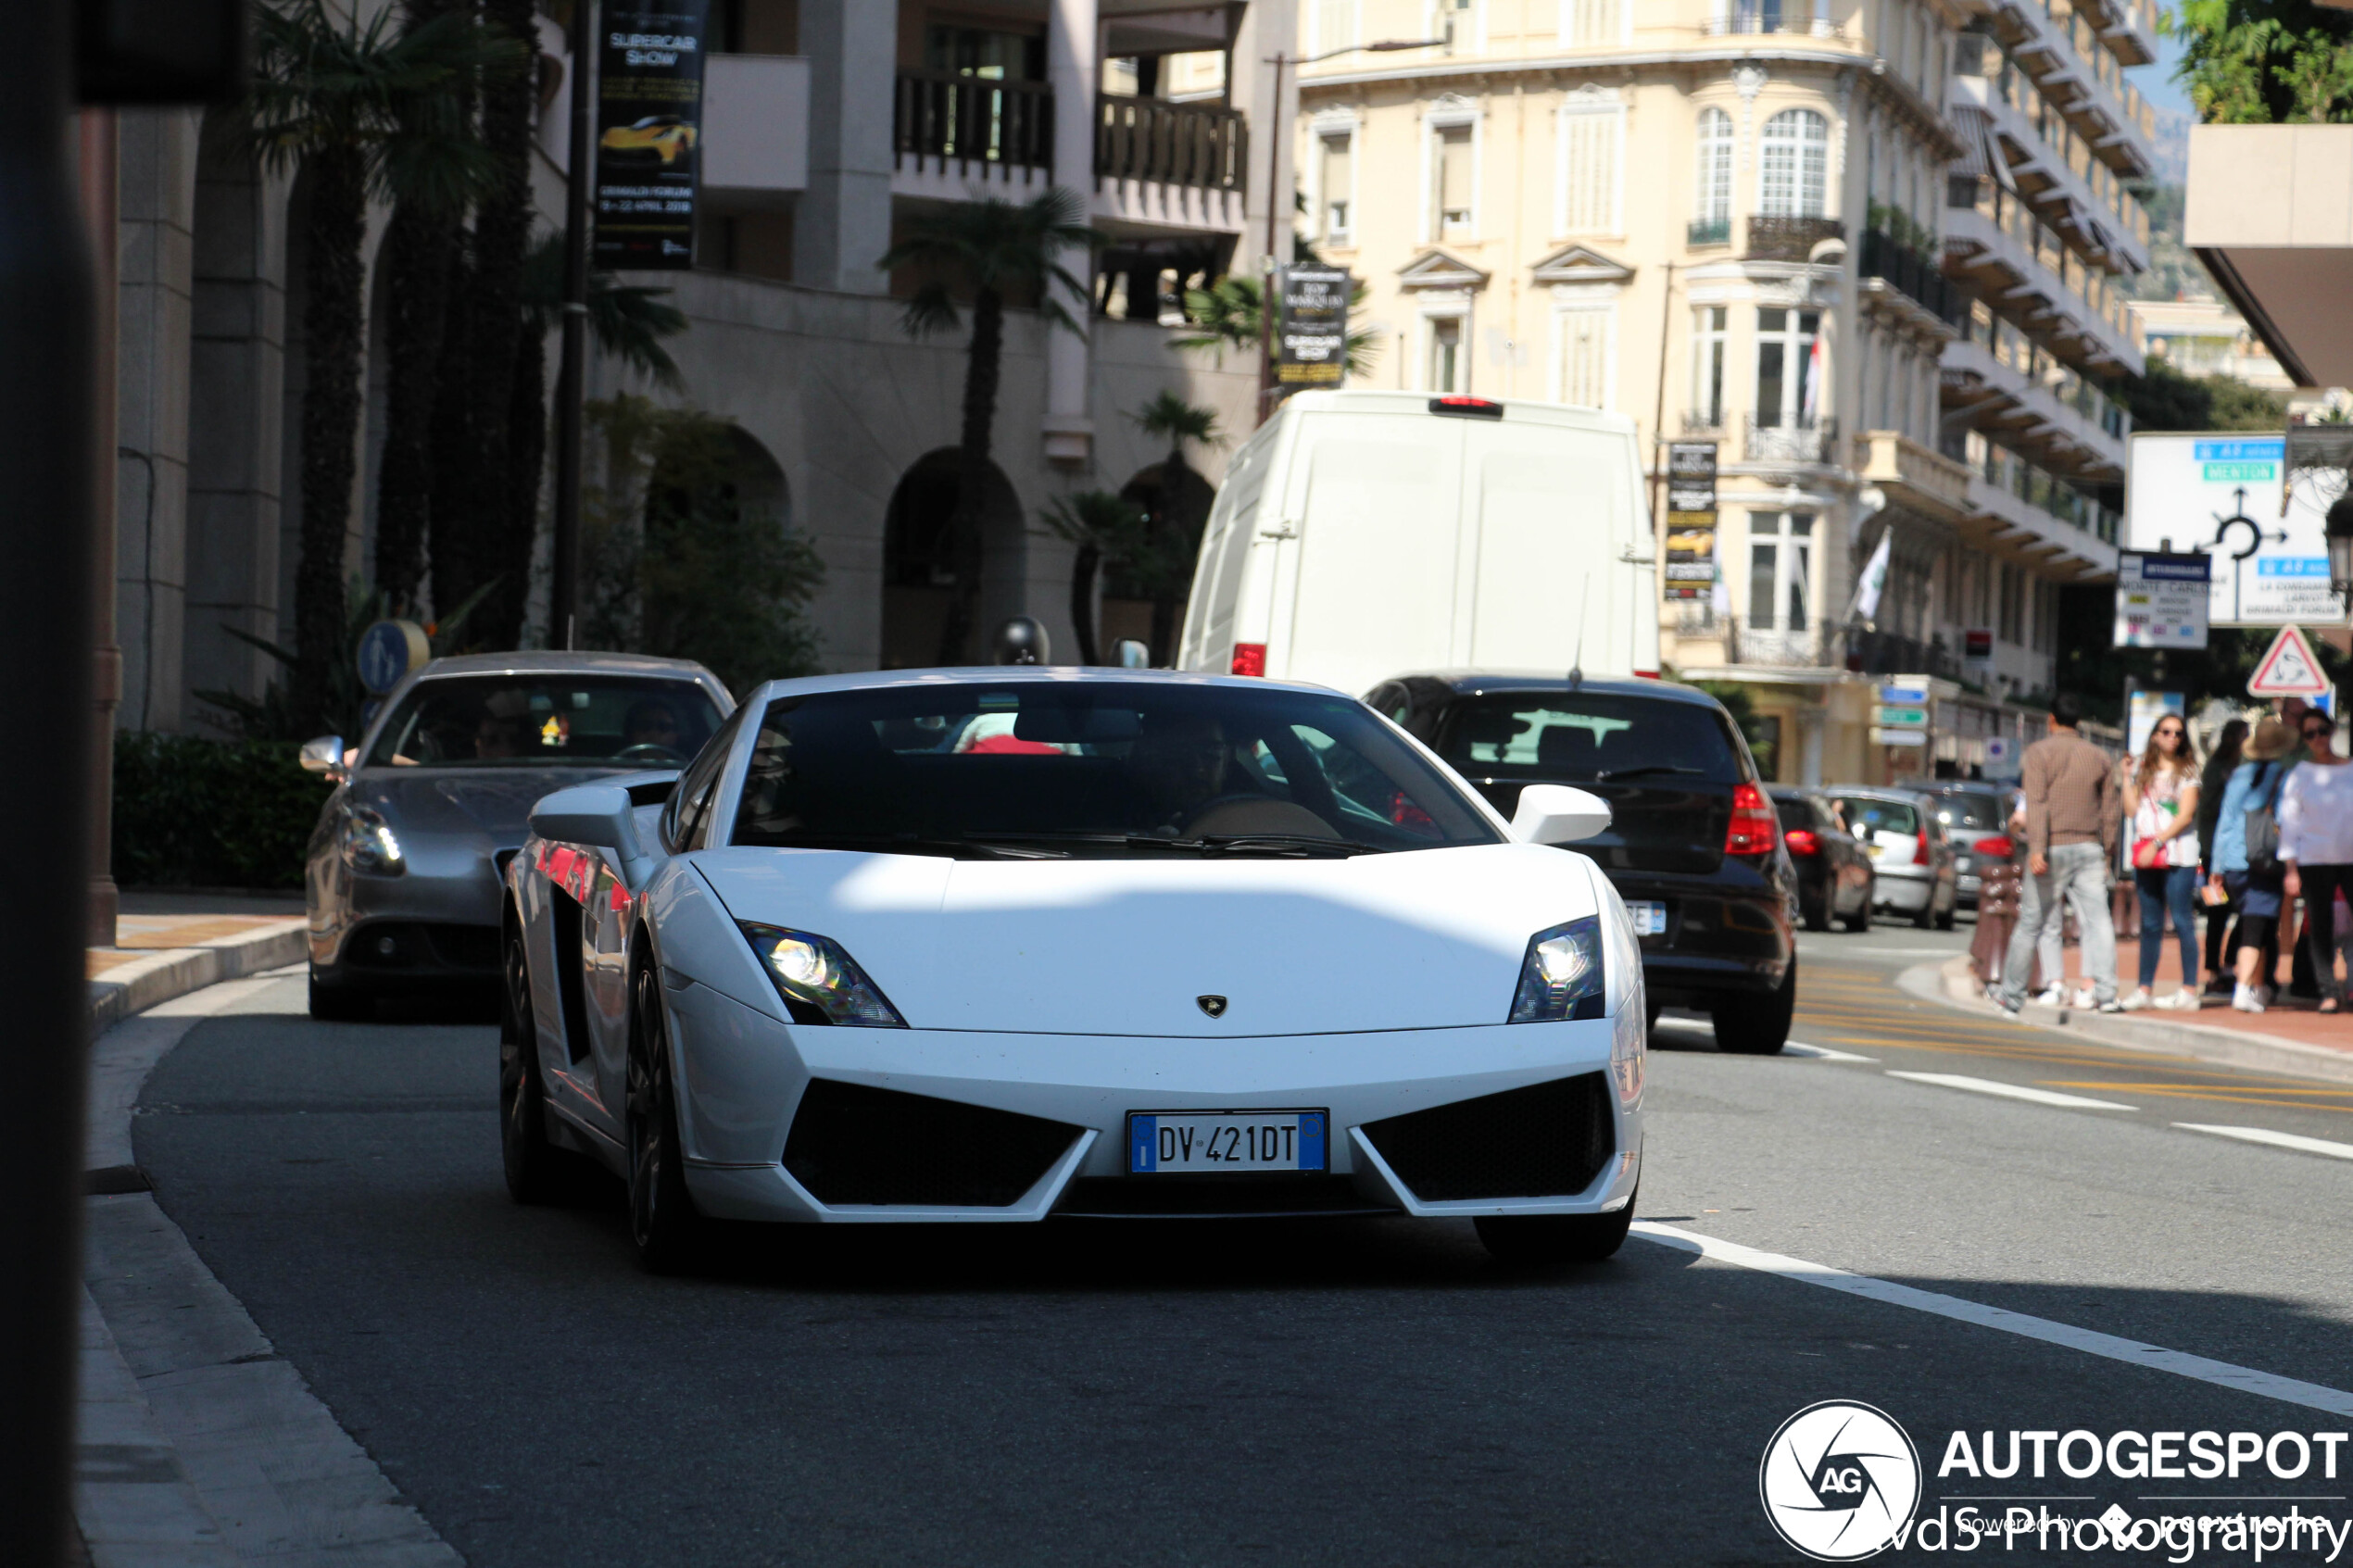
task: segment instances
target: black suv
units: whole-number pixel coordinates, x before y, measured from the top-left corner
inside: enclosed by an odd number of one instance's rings
[[[1624,898],[1641,936],[1648,1007],[1680,1006],[1710,1012],[1721,1049],[1761,1054],[1780,1051],[1788,1035],[1795,996],[1798,880],[1748,748],[1723,706],[1695,688],[1657,681],[1445,671],[1394,678],[1365,699],[1431,747],[1508,818],[1525,784],[1555,782],[1588,790],[1609,802],[1614,817],[1609,832],[1572,847],[1594,859]]]

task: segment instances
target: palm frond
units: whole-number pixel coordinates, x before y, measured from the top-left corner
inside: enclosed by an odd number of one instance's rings
[[[1168,442],[1179,449],[1184,443],[1222,445],[1227,438],[1219,429],[1215,410],[1187,403],[1178,393],[1164,389],[1147,404],[1126,416],[1143,434]]]
[[[599,349],[673,391],[684,388],[684,375],[661,341],[685,332],[690,323],[684,310],[665,302],[673,291],[664,287],[622,283],[612,272],[591,271],[588,276],[588,326]],[[562,235],[548,232],[526,254],[521,300],[528,326],[544,333],[556,324],[561,312],[564,265]]]
[[[902,330],[911,337],[924,337],[937,332],[953,330],[959,325],[961,318],[946,286],[934,282],[919,288],[907,303],[901,318]]]

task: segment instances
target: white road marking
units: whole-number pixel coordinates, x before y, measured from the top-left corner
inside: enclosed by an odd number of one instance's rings
[[[2171,1124],[2177,1128],[2346,1160],[2353,1160],[2353,1145],[2253,1127],[2175,1123]]]
[[[1655,1243],[1695,1252],[1711,1260],[2047,1343],[2084,1353],[2344,1416],[2353,1416],[2353,1393],[1913,1287],[1737,1244],[1653,1222],[1635,1222],[1633,1233]]]
[[[1885,1074],[1890,1077],[2064,1108],[2133,1110],[2138,1108],[2116,1102],[2064,1094],[2028,1086],[1961,1075],[1890,1071]]]
[[[1782,1053],[1827,1060],[1875,1064],[1881,1060],[1795,1041],[1786,1041]]]

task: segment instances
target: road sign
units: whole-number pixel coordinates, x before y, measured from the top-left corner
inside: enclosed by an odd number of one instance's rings
[[[407,675],[431,659],[430,645],[422,627],[408,620],[390,619],[375,621],[363,633],[356,651],[357,671],[364,690],[380,696],[388,693]]]
[[[1312,265],[1290,265],[1278,270],[1278,350],[1276,374],[1277,383],[1286,389],[1339,387],[1345,380],[1347,320],[1352,277],[1345,270]]]
[[[2315,696],[2330,692],[2332,685],[2310,645],[2296,625],[2284,626],[2266,652],[2247,684],[2248,695],[2260,697]]]
[[[1871,732],[1872,744],[1901,747],[1924,746],[1928,738],[1924,730],[1874,727]]]
[[[1881,706],[1877,710],[1876,723],[1888,727],[1926,728],[1929,721],[1927,709],[1923,707],[1896,707]]]
[[[2119,553],[2112,646],[2203,649],[2208,646],[2213,560],[2200,554],[2168,554],[2126,550]]]
[[[2326,500],[2302,481],[2290,487],[2284,479],[2285,442],[2284,435],[2133,434],[2128,440],[2126,546],[2138,551],[2205,552],[2214,561],[2209,591],[2209,623],[2220,626],[2276,626],[2301,621],[2341,625],[2345,609],[2330,590],[2322,521]]]
[[[1929,701],[1929,693],[1924,686],[1889,684],[1879,687],[1878,699],[1882,704],[1901,706],[1923,706]]]

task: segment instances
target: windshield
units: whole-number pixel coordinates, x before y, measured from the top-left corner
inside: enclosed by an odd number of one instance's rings
[[[680,767],[702,746],[723,717],[706,689],[692,682],[636,677],[447,676],[421,682],[406,696],[378,736],[363,766],[510,767],[548,766],[650,768]]]
[[[940,854],[1133,855],[1180,852],[1357,853],[1500,842],[1501,836],[1457,787],[1359,703],[1339,696],[1170,684],[1026,682],[895,687],[778,698],[762,718],[731,840],[736,845],[825,845]]]
[[[1470,697],[1453,705],[1440,747],[1441,756],[1459,767],[1491,776],[1606,782],[1615,776],[1670,779],[1680,776],[1723,784],[1737,783],[1743,775],[1730,734],[1714,709],[1686,701],[1595,694],[1545,693]]]
[[[2003,822],[2002,803],[1999,797],[1982,794],[1963,794],[1957,793],[1939,797],[1934,810],[1938,821],[1948,828],[1984,831],[1999,830]]]

